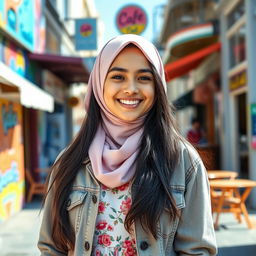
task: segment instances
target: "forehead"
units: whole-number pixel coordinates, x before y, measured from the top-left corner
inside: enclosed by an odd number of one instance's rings
[[[115,65],[127,66],[131,66],[129,67],[135,66],[142,65],[146,67],[149,67],[150,65],[148,60],[139,48],[133,45],[126,47],[120,51],[120,52],[113,61],[110,67],[117,66]]]

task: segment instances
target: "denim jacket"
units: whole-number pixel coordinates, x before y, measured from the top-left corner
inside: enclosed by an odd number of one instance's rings
[[[156,240],[149,234],[144,231],[139,222],[135,222],[135,233],[137,252],[139,256],[163,256],[186,255],[217,255],[215,235],[212,220],[209,191],[209,186],[206,172],[202,162],[196,151],[190,147],[183,146],[180,159],[171,178],[170,189],[181,215],[171,222],[168,214],[164,211],[157,226],[158,228],[158,239]],[[74,251],[64,252],[57,249],[51,237],[51,228],[53,224],[51,217],[51,193],[47,196],[39,238],[38,245],[42,255],[47,256],[71,255],[74,256],[90,256],[92,251],[92,246],[100,194],[100,186],[93,174],[91,164],[88,158],[78,173],[73,184],[71,193],[68,200],[67,207],[71,225],[76,234],[75,247]]]

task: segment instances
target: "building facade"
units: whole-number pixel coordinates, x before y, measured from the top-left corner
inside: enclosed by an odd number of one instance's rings
[[[204,138],[199,144],[195,145],[202,156],[208,169],[214,169],[219,168],[220,162],[219,148],[220,144],[218,133],[219,111],[218,107],[221,99],[220,80],[220,54],[219,29],[218,18],[215,11],[216,1],[186,0],[180,1],[169,1],[166,10],[163,28],[159,39],[161,44],[165,45],[165,52],[163,57],[168,83],[168,89],[167,89],[169,100],[176,106],[176,116],[182,133],[185,137],[191,124],[191,120],[194,118],[198,119],[204,132]]]
[[[93,56],[92,51],[76,51],[74,37],[74,25],[69,24],[70,12],[79,5],[79,11],[71,18],[73,19],[92,16],[93,1],[79,0],[80,1],[44,0],[14,1],[2,0],[0,4],[0,127],[0,222],[4,221],[23,207],[29,186],[25,176],[25,170],[31,173],[34,179],[38,181],[44,181],[45,173],[39,171],[43,168],[51,166],[59,152],[69,143],[73,135],[73,121],[72,114],[74,105],[71,100],[72,94],[71,87],[79,85],[86,85],[89,76],[89,72],[84,60],[84,56]]]
[[[178,110],[176,115],[184,135],[189,122],[191,116],[198,115],[207,131],[207,140],[215,147],[215,152],[212,156],[213,161],[218,162],[217,168],[236,171],[240,178],[248,178],[256,181],[256,72],[256,54],[255,50],[256,42],[256,35],[255,31],[256,23],[255,15],[256,5],[256,0],[212,1],[169,1],[166,14],[165,21],[160,40],[165,46],[166,51],[164,57],[166,73],[170,75],[168,89],[169,97]],[[248,202],[252,208],[256,208],[256,191],[254,188]],[[206,160],[206,169],[211,169],[212,165],[208,165]]]
[[[54,112],[54,98],[42,88],[39,85],[38,77],[36,76],[38,69],[36,64],[29,59],[29,52],[43,52],[44,30],[44,18],[42,12],[41,0],[37,0],[28,6],[24,1],[1,1],[0,4],[0,90],[0,187],[0,223],[21,209],[25,198],[25,156],[26,152],[25,141],[30,139],[30,137],[26,138],[24,131],[27,124],[25,112],[30,110],[32,112],[39,111]]]
[[[220,29],[221,33],[222,53],[221,59],[222,73],[221,77],[222,81],[223,100],[222,123],[222,132],[221,136],[222,146],[222,167],[226,169],[236,170],[240,177],[256,180],[256,149],[255,142],[256,126],[255,122],[256,86],[256,54],[255,50],[256,42],[256,31],[255,33],[256,21],[255,16],[256,4],[256,0],[237,0],[233,1],[220,1],[218,8],[220,15],[221,24]],[[250,202],[253,207],[256,208],[256,191],[254,190],[251,195]]]

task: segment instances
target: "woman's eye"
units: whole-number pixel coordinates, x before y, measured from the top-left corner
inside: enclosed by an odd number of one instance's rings
[[[150,81],[153,79],[149,76],[141,76],[137,79],[144,81]]]
[[[122,80],[125,78],[121,75],[115,75],[111,77],[111,79],[118,80]]]

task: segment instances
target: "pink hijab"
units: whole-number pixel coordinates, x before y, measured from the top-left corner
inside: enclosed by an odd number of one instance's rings
[[[120,186],[131,180],[135,172],[135,161],[138,154],[140,142],[143,131],[143,126],[145,115],[132,122],[126,122],[118,118],[111,113],[105,103],[103,96],[103,89],[106,76],[109,68],[116,57],[125,46],[131,43],[138,47],[148,60],[148,61],[154,65],[159,74],[162,79],[163,84],[166,91],[166,84],[164,70],[162,62],[158,52],[154,45],[142,37],[137,35],[129,34],[118,36],[108,41],[99,54],[97,58],[90,76],[88,84],[88,91],[85,100],[86,109],[88,110],[91,95],[93,92],[101,110],[102,122],[99,126],[89,149],[89,157],[91,161],[93,171],[96,178],[103,184],[108,187],[112,188]]]

